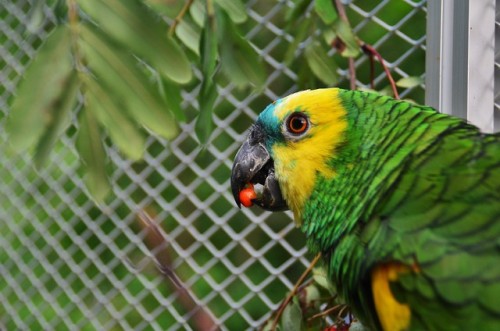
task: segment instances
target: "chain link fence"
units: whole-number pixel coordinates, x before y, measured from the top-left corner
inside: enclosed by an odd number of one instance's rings
[[[0,4],[0,297],[0,330],[172,330],[199,329],[201,325],[213,325],[224,330],[256,329],[280,303],[309,262],[304,237],[294,227],[290,214],[262,212],[256,209],[237,210],[230,192],[229,181],[232,158],[244,138],[245,131],[264,107],[273,100],[297,90],[299,64],[282,65],[283,53],[295,37],[284,31],[284,9],[294,4],[286,1],[251,0],[246,2],[250,19],[245,25],[246,35],[255,45],[268,70],[267,86],[261,95],[236,89],[232,85],[218,86],[219,96],[213,117],[216,127],[206,148],[201,148],[193,131],[199,86],[183,91],[183,106],[188,118],[179,136],[170,142],[149,137],[144,161],[135,163],[125,160],[113,147],[108,147],[114,195],[100,209],[89,199],[82,181],[74,146],[76,127],[72,127],[55,147],[47,166],[36,172],[27,154],[18,155],[8,148],[3,128],[11,99],[23,72],[47,34],[54,16],[49,7],[44,7],[47,22],[46,29],[30,32],[30,11],[36,0],[3,0]],[[423,76],[425,67],[426,1],[396,0],[346,1],[347,13],[358,36],[380,52],[397,79],[409,76]],[[369,87],[369,61],[365,55],[356,60],[358,86]],[[402,91],[402,97],[424,103],[424,89],[422,85]],[[383,90],[388,84],[382,69],[377,66],[375,74],[376,89]],[[172,269],[185,290],[179,289],[167,275]],[[339,86],[348,87],[348,82],[344,77]],[[339,69],[341,76],[346,77],[347,69]],[[303,52],[307,40],[296,51]]]

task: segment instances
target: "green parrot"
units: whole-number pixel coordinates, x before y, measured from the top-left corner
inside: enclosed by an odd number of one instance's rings
[[[241,205],[240,193],[255,183],[257,192],[251,202],[269,211],[292,210],[296,225],[306,234],[309,250],[322,254],[328,269],[328,274],[340,294],[363,324],[372,330],[500,330],[500,134],[486,134],[464,120],[440,113],[430,107],[417,105],[372,93],[330,88],[299,92],[274,102],[260,114],[235,158],[231,178],[231,186],[237,205]]]

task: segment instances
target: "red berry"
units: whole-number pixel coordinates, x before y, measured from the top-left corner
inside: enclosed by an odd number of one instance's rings
[[[242,205],[248,208],[252,206],[253,204],[252,200],[256,199],[257,195],[252,184],[247,184],[247,187],[241,190],[239,194],[239,198]]]

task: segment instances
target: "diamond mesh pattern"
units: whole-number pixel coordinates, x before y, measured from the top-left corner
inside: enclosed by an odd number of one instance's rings
[[[69,330],[178,330],[200,328],[196,321],[200,316],[209,317],[222,329],[235,330],[258,327],[279,304],[309,262],[303,237],[294,227],[289,213],[273,214],[253,209],[237,210],[230,192],[228,183],[232,159],[257,113],[273,100],[296,90],[300,62],[288,67],[282,64],[283,54],[295,37],[284,31],[283,12],[290,3],[283,1],[252,0],[247,2],[249,21],[244,27],[247,36],[256,46],[268,69],[267,87],[261,95],[235,89],[232,85],[220,85],[217,112],[213,115],[216,128],[206,149],[202,150],[195,137],[192,121],[196,115],[198,87],[183,92],[185,110],[189,120],[182,127],[181,135],[169,142],[149,137],[144,161],[132,164],[110,147],[108,151],[113,165],[112,177],[114,197],[100,210],[88,198],[81,178],[74,146],[74,128],[56,145],[49,164],[38,172],[34,170],[27,154],[17,155],[6,146],[7,139],[2,129],[9,110],[8,101],[14,94],[21,75],[54,21],[52,11],[46,6],[46,26],[36,32],[28,32],[32,2],[25,0],[5,0],[0,5],[0,149],[0,220],[3,224],[0,233],[0,329]],[[396,77],[423,76],[425,55],[425,1],[395,0],[347,2],[347,13],[360,38],[377,47]],[[356,61],[358,86],[369,87],[369,61],[363,56]],[[190,296],[179,290],[160,271],[169,265],[187,289]],[[424,93],[422,85],[401,92],[403,97],[423,103]],[[388,84],[382,69],[378,65],[375,74],[376,89],[382,89]],[[346,61],[341,59],[340,73],[345,76]],[[339,85],[347,87],[348,82],[344,77]],[[301,54],[308,40],[298,47]]]

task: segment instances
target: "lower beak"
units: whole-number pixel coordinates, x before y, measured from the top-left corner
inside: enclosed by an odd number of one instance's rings
[[[242,207],[239,195],[240,191],[248,184],[262,184],[263,188],[262,192],[253,202],[265,210],[274,211],[285,210],[289,208],[282,196],[280,188],[274,172],[274,163],[269,153],[263,143],[252,138],[252,131],[237,153],[233,164],[231,178],[231,186],[233,195],[238,207]],[[259,127],[255,127],[251,130],[259,130]]]

